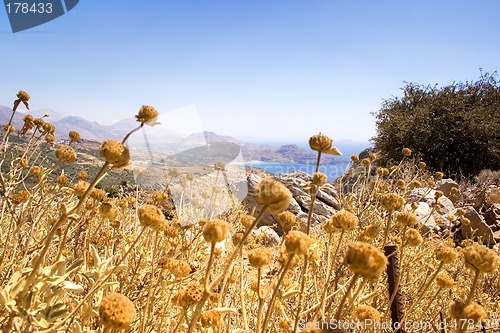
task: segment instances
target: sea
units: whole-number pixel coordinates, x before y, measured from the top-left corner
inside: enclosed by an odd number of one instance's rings
[[[264,162],[257,161],[253,162],[245,162],[246,166],[256,167],[264,170],[274,174],[279,174],[297,171],[301,171],[306,173],[313,174],[315,171],[316,165],[311,163],[312,164],[285,163],[269,162]],[[348,165],[348,162],[343,161],[341,162],[337,162],[333,164],[320,164],[318,171],[323,173],[328,176],[328,181],[332,182],[343,174],[346,169]]]

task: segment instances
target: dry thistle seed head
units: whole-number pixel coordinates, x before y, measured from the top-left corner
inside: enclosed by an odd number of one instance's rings
[[[99,315],[104,327],[116,330],[124,330],[129,328],[136,316],[136,311],[134,305],[126,296],[113,292],[112,292],[102,298],[99,310]]]
[[[458,208],[456,211],[456,214],[459,216],[464,216],[466,214],[466,210],[462,208]]]
[[[147,123],[156,120],[159,114],[157,110],[152,106],[148,105],[143,105],[136,116],[137,121],[143,123]]]
[[[30,98],[30,96],[26,91],[22,91],[22,90],[17,93],[17,97],[23,102],[28,102]]]
[[[359,222],[358,217],[354,214],[345,210],[341,210],[334,214],[331,218],[327,220],[323,226],[324,230],[328,233],[333,233],[343,231],[349,231],[354,230],[357,226]]]
[[[487,315],[485,311],[482,306],[475,302],[473,302],[467,305],[461,300],[455,300],[452,304],[450,308],[450,313],[453,318],[458,320],[462,319],[463,320],[470,320],[476,323],[481,320],[487,319]]]
[[[441,273],[436,276],[436,281],[439,287],[444,289],[448,289],[452,287],[455,283],[455,282],[451,276],[444,272]]]
[[[66,163],[71,163],[75,161],[76,159],[76,153],[73,149],[72,147],[66,145],[60,144],[56,149],[55,154],[58,159]]]
[[[81,180],[72,186],[72,187],[76,195],[81,198],[87,190],[90,185],[89,183]]]
[[[15,131],[15,129],[13,125],[11,124],[8,124],[4,125],[4,130],[6,135],[10,135],[11,133]]]
[[[389,175],[390,172],[389,169],[381,167],[380,167],[378,168],[377,169],[377,174],[381,177],[383,177]]]
[[[216,310],[208,310],[210,311],[206,311],[201,314],[201,321],[202,327],[206,328],[211,327],[217,327],[220,325],[221,319],[221,312]]]
[[[439,245],[435,250],[435,256],[438,261],[441,261],[446,264],[448,263],[452,263],[458,256],[458,254],[456,250],[450,247],[443,245]]]
[[[63,174],[62,174],[57,177],[56,176],[55,182],[60,186],[68,186],[70,182],[69,178]]]
[[[398,188],[398,189],[403,190],[405,190],[406,185],[404,180],[400,179],[399,179],[396,184]]]
[[[254,193],[255,199],[257,203],[262,205],[269,209],[273,213],[279,213],[283,211],[288,207],[291,200],[292,196],[291,192],[287,189],[285,185],[278,181],[270,178],[264,179],[255,186]]]
[[[186,293],[187,297],[193,302],[199,302],[202,298],[204,291],[204,287],[198,282],[194,282],[187,286]]]
[[[39,178],[43,175],[43,168],[40,166],[32,166],[29,171],[30,175],[35,176]]]
[[[315,172],[313,175],[312,183],[317,186],[319,187],[325,185],[327,181],[327,176],[323,173],[319,172]]]
[[[69,137],[71,142],[78,142],[80,139],[81,138],[79,133],[75,131],[70,131],[69,133]]]
[[[48,144],[52,146],[54,144],[55,140],[55,139],[54,135],[50,134],[49,134],[45,136],[45,140]]]
[[[121,142],[113,139],[109,139],[104,141],[100,148],[100,155],[109,163],[118,168],[123,167],[129,164],[130,160],[130,156],[128,148]]]
[[[206,242],[213,244],[223,241],[228,235],[230,227],[228,223],[222,220],[217,219],[213,219],[206,222],[203,228],[203,236]]]
[[[297,220],[296,215],[289,211],[285,211],[278,214],[278,223],[281,227],[284,233],[287,234],[293,227],[297,222]]]
[[[440,181],[442,180],[444,176],[443,172],[436,172],[434,176],[434,178],[436,181]]]
[[[88,177],[88,175],[86,171],[82,170],[80,170],[77,175],[78,180],[86,180]]]
[[[255,218],[253,216],[249,215],[243,215],[240,220],[241,224],[243,225],[245,229],[247,229],[252,225],[255,220]]]
[[[380,229],[378,226],[374,225],[369,225],[371,226],[365,226],[359,234],[358,236],[359,240],[366,242],[372,241],[374,239],[378,236]]]
[[[375,161],[377,159],[377,155],[374,153],[370,153],[368,156],[368,158],[370,161],[371,162]]]
[[[343,263],[352,271],[360,274],[365,278],[370,279],[374,279],[378,277],[380,273],[384,270],[388,263],[386,256],[382,252],[372,245],[364,242],[356,242],[348,244],[348,249],[345,255]]]
[[[34,125],[40,128],[42,127],[45,122],[43,119],[39,118],[35,118],[33,121]]]
[[[402,151],[402,155],[406,157],[407,157],[411,156],[412,152],[411,149],[407,148],[403,148]]]
[[[286,251],[290,254],[302,255],[306,254],[310,246],[312,241],[310,237],[306,234],[300,231],[292,230],[285,237],[285,245]]]
[[[118,208],[111,202],[105,202],[101,203],[99,210],[102,216],[109,219],[114,219],[118,216],[119,212]]]
[[[435,198],[436,200],[443,196],[443,192],[438,190],[436,191],[435,192]]]
[[[371,161],[367,158],[365,158],[361,161],[363,165],[366,169],[369,169],[371,165]]]
[[[359,155],[355,154],[352,154],[351,157],[351,161],[355,163],[359,161],[360,157],[359,159]]]
[[[401,224],[405,226],[412,227],[417,221],[417,217],[414,213],[410,211],[405,211],[407,212],[399,212],[396,216],[396,222]]]
[[[260,268],[269,264],[271,258],[271,254],[272,254],[270,250],[265,248],[258,248],[252,250],[248,252],[248,257],[250,265],[255,268]]]
[[[220,171],[224,171],[225,169],[225,164],[222,162],[219,162],[215,163],[213,167],[215,169],[213,170]]]
[[[175,278],[180,279],[184,278],[190,275],[191,271],[191,269],[190,264],[183,260],[172,260],[167,263],[167,267],[170,272]]]
[[[12,204],[17,205],[27,202],[30,196],[29,192],[25,190],[22,190],[17,193],[15,193],[10,196]]]
[[[178,236],[179,234],[179,230],[177,228],[170,226],[166,226],[164,231],[164,235],[168,238],[174,238]]]
[[[459,189],[455,187],[453,187],[450,191],[450,196],[455,197],[459,195],[460,193]]]
[[[388,211],[391,212],[401,209],[405,202],[405,199],[401,196],[395,193],[389,193],[381,196],[380,202],[383,208]]]
[[[54,134],[55,132],[55,126],[47,122],[45,122],[42,127],[44,133]]]
[[[167,199],[168,198],[167,194],[163,191],[161,191],[157,190],[159,191],[154,191],[151,196],[152,201],[156,203],[159,203]]]
[[[464,249],[464,259],[466,267],[472,270],[478,270],[483,273],[490,273],[494,271],[498,268],[499,264],[499,258],[498,254],[494,251],[489,249],[482,245],[475,244]]]
[[[419,231],[415,229],[408,229],[405,234],[406,244],[409,246],[417,246],[423,243],[423,239]]]
[[[138,208],[138,215],[140,223],[145,227],[149,227],[156,231],[161,231],[165,229],[167,222],[164,215],[161,210],[157,207],[153,205],[143,205]]]
[[[425,170],[426,167],[426,163],[424,162],[419,162],[418,167],[421,171]]]
[[[106,195],[106,193],[104,190],[96,188],[93,188],[90,193],[89,195],[90,197],[91,198],[97,201],[101,201]]]
[[[409,185],[410,189],[417,188],[423,187],[422,186],[421,182],[417,180],[413,180]]]
[[[180,175],[180,171],[176,168],[170,168],[168,171],[168,175],[172,178],[178,177]]]
[[[368,321],[373,324],[376,322],[380,321],[380,316],[381,318],[380,312],[374,308],[368,305],[360,305],[356,308],[356,312],[358,319],[362,322]]]
[[[322,134],[323,133],[319,133],[318,135],[311,136],[309,140],[309,145],[311,149],[320,152],[326,152],[332,148],[333,140],[327,136]]]
[[[468,224],[469,226],[471,222],[470,219],[463,217],[461,220],[462,225],[467,226]]]

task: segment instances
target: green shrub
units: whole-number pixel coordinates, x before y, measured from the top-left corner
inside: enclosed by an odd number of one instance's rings
[[[387,162],[400,160],[402,148],[408,147],[432,169],[443,171],[450,176],[469,176],[478,174],[482,169],[498,170],[500,165],[500,87],[495,74],[482,73],[478,81],[474,82],[456,83],[440,88],[409,83],[403,88],[403,98],[393,97],[384,101],[380,110],[374,114],[377,127],[377,135],[373,139],[375,146]]]

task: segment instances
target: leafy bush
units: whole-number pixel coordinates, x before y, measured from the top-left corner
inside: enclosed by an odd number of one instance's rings
[[[495,74],[482,73],[478,81],[474,82],[456,83],[440,88],[409,83],[403,88],[403,98],[393,97],[385,101],[380,110],[374,114],[377,126],[377,136],[372,140],[386,161],[398,161],[402,148],[407,147],[411,149],[432,169],[444,171],[447,175],[462,176],[477,175],[481,170],[486,168],[496,170],[500,168],[500,87]]]

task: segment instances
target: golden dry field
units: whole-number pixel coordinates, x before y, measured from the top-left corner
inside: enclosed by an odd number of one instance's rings
[[[249,193],[254,197],[255,207],[244,206],[232,198],[233,184],[228,180],[224,186],[205,184],[206,191],[193,194],[194,173],[166,166],[161,181],[162,187],[149,190],[138,186],[135,191],[110,194],[96,186],[104,181],[111,169],[126,169],[130,162],[127,139],[142,127],[152,124],[158,113],[153,106],[143,106],[136,116],[138,125],[121,141],[110,139],[103,142],[92,170],[87,163],[78,164],[80,134],[71,131],[66,142],[56,142],[50,119],[25,116],[22,129],[2,123],[1,163],[0,276],[0,321],[3,332],[314,332],[397,332],[474,332],[500,331],[500,277],[498,248],[480,238],[460,239],[461,229],[471,223],[460,206],[444,220],[436,219],[439,229],[428,229],[417,213],[418,203],[409,196],[414,188],[423,189],[423,196],[434,191],[431,215],[439,210],[446,195],[434,187],[445,175],[428,171],[424,163],[414,159],[410,149],[403,149],[399,165],[377,166],[377,156],[373,153],[364,158],[352,156],[349,170],[333,184],[327,183],[326,175],[316,172],[302,189],[310,196],[307,221],[300,221],[288,209],[293,195],[286,186],[273,178],[265,178]],[[340,208],[323,223],[313,223],[313,210],[319,190],[330,187],[337,191]],[[276,217],[280,242],[271,245],[253,232],[263,218],[270,214]],[[317,153],[317,168],[325,154],[341,154],[327,135],[319,134],[309,138],[310,148]],[[194,198],[174,207],[168,186],[175,181],[180,184],[183,196]],[[29,94],[20,90],[14,103],[13,115],[21,102],[29,107]],[[219,179],[226,179],[226,165],[219,163],[211,166]],[[461,196],[456,188],[448,196]]]

